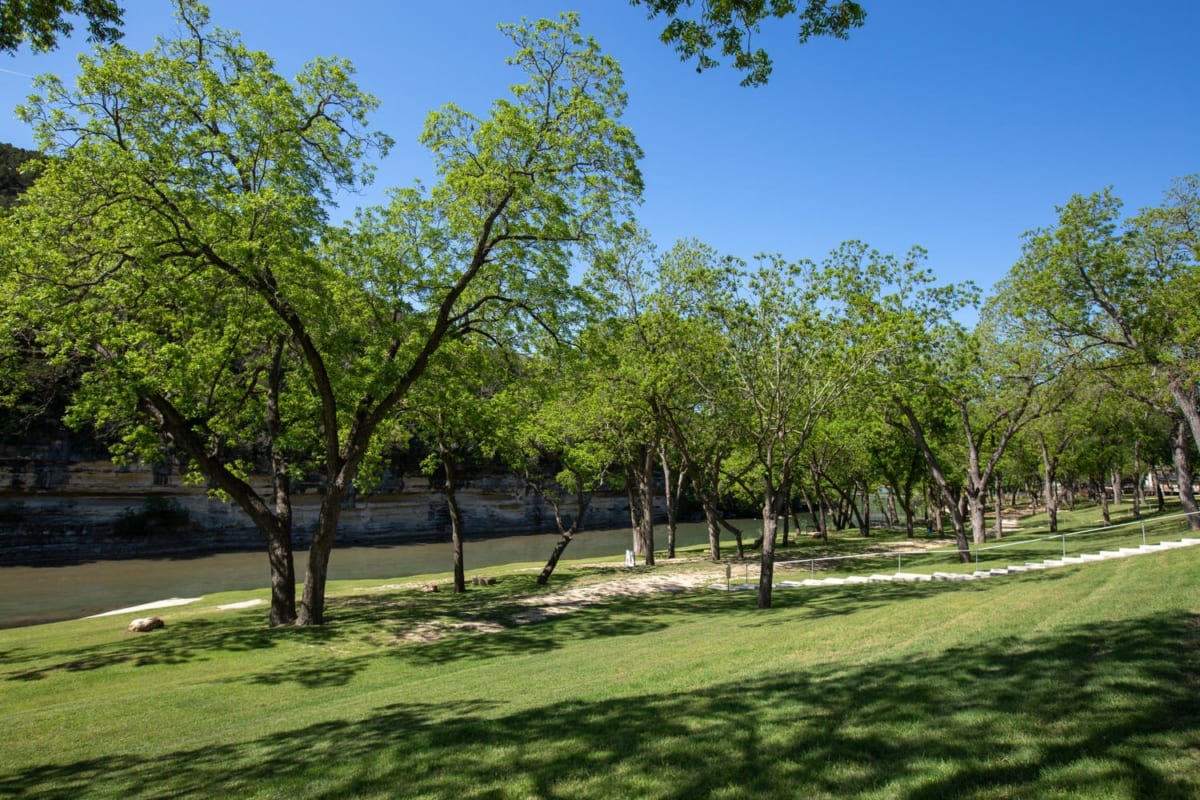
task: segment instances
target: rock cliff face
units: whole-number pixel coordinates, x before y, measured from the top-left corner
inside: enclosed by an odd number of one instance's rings
[[[42,452],[0,455],[0,565],[62,563],[105,558],[168,556],[262,548],[262,538],[239,507],[210,498],[202,487],[186,486],[166,468],[118,467],[108,461],[77,461],[51,447]],[[381,492],[353,497],[343,509],[337,542],[339,546],[395,544],[407,541],[450,540],[449,523],[444,496],[423,476],[390,476]],[[513,476],[495,476],[466,482],[457,495],[468,537],[556,531],[552,508]],[[622,494],[596,496],[588,512],[587,528],[609,528],[629,526],[628,502]],[[320,501],[317,488],[294,494],[295,547],[307,548]]]

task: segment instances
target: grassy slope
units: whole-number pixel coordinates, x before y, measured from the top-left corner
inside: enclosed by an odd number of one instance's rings
[[[511,597],[535,592],[531,576],[514,574],[464,597],[342,588],[331,604],[332,624],[323,630],[266,630],[259,610],[216,612],[212,606],[248,595],[211,597],[193,607],[165,610],[167,629],[143,636],[125,634],[123,616],[0,631],[0,797],[373,797],[1200,797],[1200,547],[969,584],[875,585],[780,591],[773,611],[756,612],[752,595],[705,592],[626,599],[494,634],[461,633],[430,643],[412,643],[399,638],[431,615],[457,620],[507,616]]]

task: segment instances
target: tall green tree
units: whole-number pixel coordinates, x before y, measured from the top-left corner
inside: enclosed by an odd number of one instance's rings
[[[1150,376],[1162,381],[1191,427],[1195,441],[1200,441],[1200,419],[1195,388],[1199,359],[1195,335],[1198,323],[1194,300],[1197,295],[1196,263],[1200,256],[1200,234],[1194,233],[1200,214],[1200,176],[1177,180],[1163,205],[1128,220],[1122,217],[1122,202],[1108,189],[1087,197],[1077,195],[1059,208],[1057,225],[1027,233],[1021,258],[1006,281],[1018,312],[1039,325],[1065,349],[1096,363],[1103,358],[1109,370],[1141,365]]]
[[[878,341],[857,327],[854,271],[859,264],[844,251],[836,252],[821,265],[810,262],[788,262],[778,257],[760,257],[757,268],[745,273],[743,292],[725,297],[711,309],[722,321],[725,345],[721,360],[729,365],[729,382],[707,388],[717,402],[730,408],[728,435],[748,450],[759,485],[763,525],[758,604],[761,609],[771,607],[776,537],[806,445],[819,423],[828,416],[843,391],[873,358]]]
[[[727,343],[718,309],[737,292],[737,270],[744,265],[697,240],[682,240],[644,266],[647,292],[637,303],[643,311],[639,325],[644,346],[648,351],[649,402],[663,434],[680,458],[680,466],[705,514],[711,560],[720,560],[720,529],[725,528],[737,537],[739,558],[743,555],[741,533],[725,522],[721,499],[746,470],[737,469],[730,457],[737,443],[728,435],[731,409],[719,388],[729,385],[729,364],[724,357]]]
[[[703,281],[712,279],[716,265],[707,262],[714,253],[695,242],[681,242],[659,256],[645,231],[630,231],[608,257],[597,262],[589,273],[589,284],[606,314],[596,327],[596,355],[605,357],[604,380],[609,384],[608,401],[625,421],[626,437],[621,446],[639,512],[633,526],[642,533],[634,551],[653,561],[653,526],[652,509],[655,461],[661,465],[670,524],[672,496],[685,476],[691,482],[709,519],[710,551],[714,559],[719,556],[719,512],[713,487],[721,482],[712,460],[720,460],[723,448],[718,444],[711,404],[698,388],[698,383],[714,384],[715,330],[708,310],[697,311],[695,293]],[[678,458],[679,475],[672,474],[671,459]],[[673,552],[669,528],[668,553]]]
[[[1079,360],[1112,371],[1141,373],[1143,386],[1155,385],[1170,396],[1195,444],[1200,442],[1200,312],[1196,311],[1200,288],[1197,266],[1200,261],[1200,175],[1177,179],[1160,206],[1144,210],[1133,218],[1124,218],[1122,202],[1108,189],[1088,196],[1076,195],[1060,208],[1056,225],[1027,233],[1020,259],[1004,283],[1013,310]],[[1200,530],[1200,518],[1192,517],[1192,523]],[[1156,394],[1152,386],[1143,396]]]
[[[478,338],[449,341],[430,364],[426,379],[418,382],[400,409],[400,420],[430,446],[430,453],[422,462],[423,471],[432,476],[440,474],[451,529],[453,592],[466,592],[464,549],[465,524],[458,500],[462,466],[470,460],[487,462],[501,446],[496,437],[506,405],[497,400],[509,378],[504,352],[487,340]]]
[[[619,458],[613,445],[612,428],[621,424],[609,402],[609,385],[601,375],[606,365],[591,358],[586,345],[589,335],[584,331],[578,344],[554,342],[540,348],[535,356],[522,362],[517,379],[509,383],[497,399],[504,410],[498,417],[498,438],[503,442],[499,451],[525,479],[528,486],[550,506],[560,535],[536,581],[546,585],[568,546],[582,530],[595,492],[606,487],[606,480]]]
[[[986,504],[997,468],[1008,446],[1027,423],[1046,412],[1039,388],[1054,377],[1055,368],[1033,342],[1004,334],[1000,321],[986,313],[977,329],[952,338],[935,359],[925,359],[912,367],[923,369],[928,391],[939,396],[936,403],[951,409],[958,464],[949,464],[933,449],[924,433],[924,424],[910,399],[895,393],[891,402],[900,411],[899,424],[912,436],[925,456],[930,473],[950,511],[962,557],[967,558],[963,513],[967,514],[976,546],[986,539]],[[949,469],[960,470],[961,484],[946,476]],[[961,486],[961,496],[954,490]]]
[[[883,410],[884,420],[911,439],[922,456],[938,496],[938,507],[949,511],[960,550],[965,558],[968,546],[965,531],[968,480],[973,480],[977,496],[986,491],[985,474],[990,477],[989,461],[980,461],[978,448],[997,418],[971,413],[976,400],[987,395],[988,374],[980,369],[980,351],[967,329],[954,318],[957,312],[976,303],[977,292],[972,284],[937,285],[933,274],[924,264],[926,252],[916,247],[902,258],[880,254],[857,243],[843,247],[843,257],[859,265],[849,273],[856,285],[861,329],[888,345],[878,348],[873,370],[865,376]],[[951,434],[960,429],[964,433],[961,438]],[[975,449],[961,447],[974,441]]]
[[[294,469],[311,451],[304,437],[322,423],[296,354],[319,351],[311,317],[332,328],[326,297],[336,292],[337,276],[313,258],[312,248],[324,225],[323,201],[338,187],[356,186],[369,176],[362,157],[389,142],[364,126],[375,101],[354,85],[344,61],[315,61],[292,82],[276,74],[267,55],[248,50],[233,33],[210,28],[204,7],[184,1],[177,7],[182,32],[142,55],[115,44],[83,59],[75,90],[49,75],[38,80],[39,94],[20,110],[49,157],[42,176],[10,217],[3,234],[7,324],[37,332],[37,345],[52,362],[74,361],[86,370],[70,416],[119,432],[117,457],[133,457],[158,448],[162,436],[187,455],[194,473],[238,504],[265,535],[272,573],[272,624],[288,623],[296,618],[291,551],[292,516],[288,485]],[[248,482],[254,448],[264,451],[272,484],[265,496]]]
[[[451,105],[429,115],[421,141],[433,152],[439,182],[397,191],[388,207],[363,212],[344,232],[328,228],[324,207],[336,187],[357,185],[370,174],[363,157],[389,142],[365,128],[374,100],[355,88],[345,61],[318,59],[292,82],[276,75],[267,55],[247,50],[234,34],[209,27],[203,6],[180,0],[181,35],[142,55],[114,45],[85,60],[75,92],[50,78],[24,113],[36,125],[43,147],[57,155],[33,190],[39,200],[19,207],[2,243],[15,318],[36,320],[43,346],[64,358],[88,359],[92,385],[120,388],[109,407],[81,405],[81,414],[123,416],[130,441],[156,431],[190,456],[194,470],[234,499],[274,541],[291,525],[286,476],[299,453],[320,471],[324,488],[296,622],[323,623],[329,558],[342,505],[378,438],[445,342],[490,330],[552,324],[568,283],[571,254],[626,213],[641,188],[634,136],[619,120],[625,103],[619,68],[579,33],[573,16],[504,28],[526,80],[482,118]],[[241,443],[261,437],[274,442],[275,503],[259,495],[226,439]],[[271,620],[289,622],[284,599],[276,594]]]

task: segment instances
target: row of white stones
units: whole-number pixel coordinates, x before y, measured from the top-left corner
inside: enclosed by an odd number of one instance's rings
[[[925,573],[898,572],[891,574],[873,574],[869,576],[831,577],[821,579],[811,578],[800,581],[778,581],[773,586],[780,588],[823,586],[888,582],[971,581],[1003,575],[1014,574],[1138,555],[1200,544],[1200,538],[1185,538],[1178,541],[1165,541],[1157,544],[1120,548],[1116,550],[1102,550],[1097,553],[1072,556],[976,571],[969,573],[943,572]],[[724,583],[713,584],[711,588],[724,591],[757,590],[757,584],[744,583],[728,585]]]

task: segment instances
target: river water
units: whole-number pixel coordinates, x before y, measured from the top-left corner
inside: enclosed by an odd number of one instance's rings
[[[264,601],[270,598],[266,552],[224,553],[201,557],[111,560],[56,567],[0,567],[0,628],[13,627],[70,619],[174,597],[197,597],[222,591],[262,589]],[[389,579],[452,571],[451,545],[447,542],[406,544],[391,546],[335,548],[329,564],[329,580]],[[544,563],[558,538],[557,533],[466,540],[463,550],[468,577],[488,567],[525,562]],[[632,542],[629,528],[589,531],[577,535],[566,551],[563,558],[621,557]],[[677,528],[677,545],[683,546],[707,542],[705,523],[682,523]],[[760,535],[761,525],[757,519],[737,522],[748,542]],[[666,527],[657,525],[654,539],[660,552],[666,545]],[[297,553],[297,577],[302,579],[307,553]],[[733,544],[723,537],[722,548]]]

